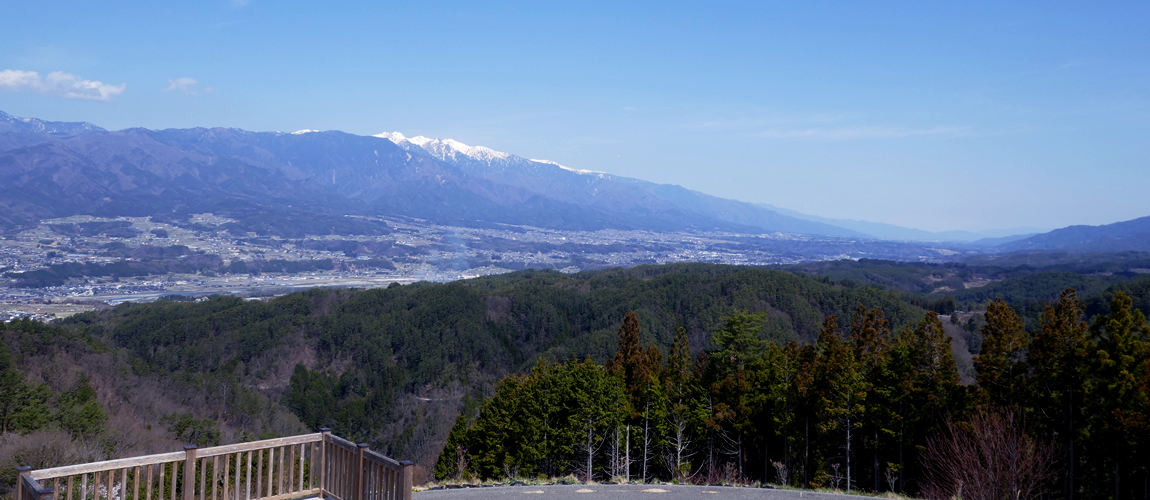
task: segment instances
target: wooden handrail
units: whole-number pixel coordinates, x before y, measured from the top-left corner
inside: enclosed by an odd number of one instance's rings
[[[30,474],[31,478],[36,480],[106,471],[123,468],[165,463],[185,459],[185,452],[176,452],[136,457],[58,467],[48,469],[32,470]]]
[[[318,442],[323,439],[321,432],[314,434],[309,434],[251,442],[220,446],[200,449],[197,452],[197,456],[201,458],[268,448],[275,446],[283,446]]]
[[[318,433],[198,449],[189,445],[182,451],[37,470],[20,467],[16,500],[134,500],[285,500],[314,496],[342,500],[411,500],[412,484],[412,462],[400,462],[334,435],[327,428]]]

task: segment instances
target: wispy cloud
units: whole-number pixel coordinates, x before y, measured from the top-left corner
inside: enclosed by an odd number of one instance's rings
[[[126,88],[126,84],[114,85],[105,84],[99,81],[82,79],[69,73],[59,71],[49,73],[43,77],[35,71],[9,70],[0,71],[0,90],[4,90],[16,92],[28,91],[58,97],[103,101],[107,102],[120,95]]]
[[[852,126],[854,127],[770,129],[759,133],[760,137],[775,139],[808,139],[831,140],[880,139],[891,139],[922,136],[961,136],[970,134],[969,127],[938,126],[929,128],[916,128],[873,126]]]
[[[169,86],[164,89],[166,91],[180,90],[187,95],[199,95],[200,92],[211,93],[214,89],[210,87],[201,87],[198,81],[192,78],[186,77],[180,77],[182,78],[169,79]]]

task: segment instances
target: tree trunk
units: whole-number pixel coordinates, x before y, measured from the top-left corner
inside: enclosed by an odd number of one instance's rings
[[[873,491],[878,492],[880,491],[880,476],[881,474],[878,455],[879,453],[878,426],[877,422],[873,424],[873,440],[874,438],[873,447],[873,473],[874,477],[873,481],[874,487]]]
[[[644,429],[643,452],[642,475],[642,482],[646,483],[647,479],[649,456],[648,458],[649,442],[649,420],[648,416],[649,412],[649,401],[645,404],[644,417]]]
[[[630,426],[631,425],[627,424],[626,429],[626,444],[625,453],[624,468],[625,479],[628,483],[630,480],[630,469],[631,465],[630,460]]]
[[[586,472],[585,482],[591,482],[593,469],[593,449],[592,445],[593,427],[593,420],[588,419],[587,455]]]
[[[804,482],[806,487],[810,488],[810,475],[809,470],[810,466],[809,447],[809,414],[805,416],[805,435],[804,444],[805,448],[804,455]]]
[[[851,441],[852,435],[850,419],[849,415],[846,419],[846,491],[849,492],[851,488]]]
[[[769,472],[770,468],[769,451],[769,438],[764,440],[764,452],[763,456],[764,460],[764,469],[763,484],[769,483]]]

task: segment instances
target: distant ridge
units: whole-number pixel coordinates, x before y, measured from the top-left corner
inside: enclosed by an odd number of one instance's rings
[[[249,232],[277,231],[299,232],[289,227],[307,221],[335,232],[356,231],[340,221],[343,215],[391,215],[415,217],[452,224],[510,224],[569,230],[638,229],[657,231],[723,231],[749,233],[786,233],[835,237],[865,238],[861,233],[825,224],[798,219],[747,203],[724,199],[675,186],[569,168],[550,161],[529,159],[455,141],[403,136],[395,132],[386,137],[358,136],[337,131],[255,132],[225,128],[151,130],[139,128],[110,132],[87,123],[63,123],[4,116],[3,149],[0,153],[0,226],[11,228],[43,218],[83,214],[108,216],[165,214],[177,218],[191,213],[215,212],[246,222],[240,225]]]
[[[1079,253],[1096,252],[1150,251],[1150,216],[1105,225],[1095,226],[1079,225],[1066,227],[994,247],[996,251],[1006,252],[1059,250]]]
[[[888,224],[857,220],[825,218],[806,214],[765,204],[758,205],[792,217],[828,224],[859,232],[878,239],[926,242],[947,242],[966,243],[972,246],[985,248],[1024,238],[1048,231],[1050,229],[1028,228],[996,229],[980,231],[961,231],[957,230],[934,232]]]
[[[104,132],[105,129],[86,122],[62,122],[46,121],[35,118],[22,118],[0,111],[0,151],[37,144],[65,137],[92,132]]]

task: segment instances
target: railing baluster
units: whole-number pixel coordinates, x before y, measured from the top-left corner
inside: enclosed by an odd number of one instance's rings
[[[207,469],[207,458],[202,458],[199,464],[200,469],[198,477],[199,477],[199,496],[200,500],[207,500],[207,487],[206,483]]]
[[[295,485],[294,479],[295,465],[295,445],[287,446],[288,450],[287,471],[287,490],[290,492],[295,491],[294,485]]]
[[[284,468],[284,460],[285,452],[283,447],[276,447],[272,449],[274,450],[278,449],[278,472],[276,476],[276,486],[277,490],[275,494],[279,495],[283,494],[285,473]]]
[[[321,437],[319,444],[319,477],[317,478],[321,499],[325,492],[325,480],[328,475],[327,454],[327,443],[331,430],[332,429],[324,427],[320,429]]]
[[[263,452],[261,448],[256,452],[255,459],[255,498],[258,499],[263,497]]]
[[[229,484],[230,477],[230,464],[231,454],[225,454],[224,457],[224,466],[222,471],[223,473],[222,477],[223,479],[223,491],[222,500],[230,500],[228,488]]]
[[[255,450],[249,450],[247,453],[247,458],[246,460],[247,464],[246,471],[245,500],[251,500],[252,476],[252,456]]]
[[[275,495],[274,491],[275,477],[274,473],[275,471],[275,448],[273,447],[268,449],[269,454],[268,459],[268,469],[267,486],[268,484],[267,495],[270,497]]]

